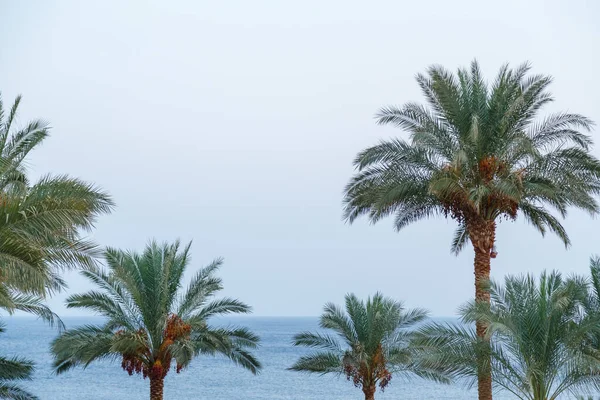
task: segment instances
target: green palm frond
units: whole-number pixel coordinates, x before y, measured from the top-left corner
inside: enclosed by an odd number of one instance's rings
[[[340,354],[342,350],[339,343],[337,339],[330,335],[321,334],[319,333],[303,332],[294,336],[294,340],[293,342],[294,346],[302,346],[312,348],[318,348],[331,351]]]
[[[34,370],[34,366],[32,362],[23,358],[15,357],[11,358],[0,356],[0,399],[25,400],[37,400],[37,397],[18,386],[18,382],[23,381],[31,380]]]
[[[254,374],[258,373],[262,367],[260,362],[257,359],[248,349],[254,349],[258,347],[259,339],[257,336],[245,328],[227,328],[213,329],[207,328],[192,335],[193,344],[196,354],[221,355],[225,356],[235,363],[247,369]]]
[[[87,325],[73,329],[68,329],[52,342],[51,346],[51,350],[54,356],[54,361],[53,365],[57,374],[61,374],[75,367],[80,365],[85,368],[98,359],[114,359],[120,355],[112,351],[113,343],[115,336],[112,330],[101,327]]]
[[[25,312],[36,316],[46,322],[51,326],[57,325],[60,331],[64,330],[64,325],[59,316],[55,313],[45,304],[43,299],[37,296],[24,294],[17,291],[4,291],[0,290],[0,307],[11,314],[17,311]]]
[[[207,266],[198,271],[192,279],[186,291],[180,297],[178,307],[178,314],[184,316],[188,316],[205,304],[206,300],[212,296],[223,288],[221,278],[214,276],[223,263],[223,259],[217,259]]]
[[[330,329],[342,337],[346,343],[352,343],[358,341],[358,336],[353,321],[347,316],[343,310],[333,303],[327,303],[324,308],[324,312],[320,319],[320,327],[326,329]]]
[[[458,255],[464,248],[468,244],[469,236],[467,228],[465,224],[460,224],[456,230],[452,241],[451,248],[452,253]]]
[[[20,358],[12,358],[0,357],[0,381],[25,380],[30,380],[34,369],[33,363],[31,361]]]
[[[289,370],[300,372],[324,374],[332,373],[343,374],[343,365],[339,353],[335,352],[320,352],[314,354],[302,357],[291,366]]]
[[[15,384],[5,383],[0,382],[0,398],[10,400],[38,400],[38,397],[28,392]]]
[[[196,315],[196,316],[206,320],[207,319],[216,316],[220,316],[230,314],[243,314],[252,313],[252,308],[239,300],[231,298],[224,298],[206,303]]]

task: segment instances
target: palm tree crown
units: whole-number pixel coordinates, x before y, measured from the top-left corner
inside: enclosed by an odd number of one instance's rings
[[[24,295],[44,296],[66,286],[58,274],[64,268],[94,265],[94,257],[98,255],[97,248],[93,243],[81,237],[81,233],[92,228],[98,216],[110,212],[114,205],[109,195],[95,186],[67,176],[46,176],[31,185],[26,173],[25,164],[28,154],[48,136],[48,124],[40,120],[29,122],[23,129],[17,129],[15,122],[21,98],[17,98],[7,114],[0,98],[0,268],[3,279],[0,285],[0,306],[11,312],[20,304]]]
[[[560,222],[547,210],[548,205],[565,217],[569,205],[595,213],[599,210],[594,196],[600,190],[600,163],[588,151],[592,139],[579,130],[590,130],[593,122],[580,114],[554,113],[536,123],[535,118],[543,106],[553,100],[547,89],[553,79],[543,75],[526,76],[530,68],[526,63],[513,71],[504,65],[491,87],[485,84],[478,63],[473,61],[470,71],[461,69],[456,76],[439,66],[431,66],[427,76],[419,74],[417,80],[430,107],[409,103],[400,108],[384,107],[377,116],[379,124],[392,124],[410,132],[410,142],[399,139],[384,141],[359,153],[354,163],[359,171],[347,186],[345,215],[351,221],[363,214],[368,214],[373,222],[395,213],[395,227],[400,229],[413,222],[438,214],[453,216],[460,225],[453,242],[453,251],[460,251],[469,237],[470,223],[480,220],[493,221],[502,216],[514,219],[519,211],[543,234],[549,229],[569,245],[568,237]]]
[[[249,350],[257,347],[259,338],[245,328],[212,328],[208,321],[211,317],[231,313],[250,313],[250,307],[236,299],[227,298],[210,300],[222,287],[222,280],[215,275],[222,262],[217,260],[196,274],[186,290],[182,290],[182,276],[189,263],[189,245],[180,250],[179,243],[161,245],[151,242],[141,254],[111,249],[106,250],[105,257],[109,272],[96,268],[81,272],[100,289],[67,298],[67,308],[84,308],[103,315],[107,320],[103,326],[86,326],[66,331],[52,343],[57,374],[79,365],[86,366],[100,358],[121,358],[123,367],[129,374],[138,373],[150,378],[151,388],[151,399],[162,399],[163,382],[174,360],[177,373],[188,365],[194,356],[221,354],[255,374],[262,366]]]
[[[532,276],[507,277],[503,288],[494,282],[491,286],[491,309],[474,302],[464,307],[461,312],[464,322],[471,323],[478,320],[484,320],[488,326],[486,334],[491,342],[491,364],[480,366],[481,359],[476,356],[481,350],[482,342],[477,339],[474,331],[463,325],[441,324],[431,324],[421,329],[415,343],[427,350],[430,358],[429,362],[440,365],[450,374],[475,384],[478,369],[491,370],[492,379],[497,387],[508,391],[521,400],[552,400],[565,393],[573,395],[589,388],[600,389],[600,353],[590,345],[590,335],[597,335],[600,330],[600,318],[585,313],[583,308],[587,295],[587,283],[581,278],[563,279],[558,272],[543,273],[538,283]]]
[[[345,297],[345,311],[333,304],[327,304],[320,319],[320,327],[334,332],[341,340],[328,334],[304,332],[294,336],[294,345],[318,349],[319,351],[300,358],[290,369],[295,371],[324,374],[329,373],[343,374],[358,387],[362,388],[366,399],[373,399],[377,384],[383,390],[389,384],[393,374],[412,374],[445,382],[447,379],[433,369],[421,368],[417,361],[417,353],[408,345],[411,334],[407,329],[426,318],[426,311],[419,309],[405,311],[401,303],[385,297],[378,293],[364,303],[351,293]]]

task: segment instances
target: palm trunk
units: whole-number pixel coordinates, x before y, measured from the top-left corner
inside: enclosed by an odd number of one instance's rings
[[[151,376],[150,381],[150,400],[163,400],[164,378],[158,378],[160,377],[152,378]]]
[[[374,400],[375,398],[376,387],[374,386],[366,386],[368,387],[363,387],[363,392],[365,396],[365,400]]]
[[[490,306],[490,296],[488,283],[490,279],[490,266],[491,258],[496,256],[494,252],[495,232],[495,221],[490,221],[482,220],[469,223],[469,235],[475,251],[474,265],[475,285],[475,298],[477,302],[483,302]],[[483,321],[476,321],[476,333],[479,339],[486,342],[480,354],[478,354],[480,367],[478,373],[478,400],[492,400],[492,383],[490,367],[491,363],[491,359],[489,343],[485,337],[487,326]]]

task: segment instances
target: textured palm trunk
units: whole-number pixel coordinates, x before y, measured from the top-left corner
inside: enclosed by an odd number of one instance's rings
[[[375,398],[376,387],[374,386],[366,386],[368,387],[363,387],[363,392],[365,396],[365,400],[374,400]]]
[[[163,400],[164,378],[152,378],[151,376],[150,381],[150,400]]]
[[[491,258],[495,257],[494,247],[495,237],[495,221],[490,221],[481,220],[468,223],[468,227],[469,231],[469,235],[475,251],[474,265],[475,285],[475,297],[476,301],[490,304],[490,298],[489,287]],[[480,364],[488,367],[480,368],[478,374],[478,400],[492,400],[492,383],[490,367],[491,359],[489,344],[487,345],[482,349],[482,353],[478,355]],[[487,341],[485,334],[488,325],[480,321],[476,321],[476,333],[480,340]]]

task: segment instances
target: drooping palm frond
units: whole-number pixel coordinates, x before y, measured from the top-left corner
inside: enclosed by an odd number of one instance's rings
[[[83,294],[72,295],[67,300],[67,307],[86,309],[107,318],[104,326],[88,326],[66,331],[52,342],[55,372],[62,373],[76,366],[86,367],[98,359],[121,359],[123,368],[131,374],[137,372],[150,377],[151,381],[165,378],[173,361],[178,372],[189,364],[194,357],[202,355],[221,355],[253,373],[258,373],[261,365],[252,352],[258,346],[259,338],[247,329],[238,327],[215,328],[208,322],[211,317],[235,313],[248,313],[252,309],[243,302],[233,298],[212,299],[222,288],[222,281],[216,274],[222,261],[218,260],[198,271],[185,291],[182,287],[183,275],[189,263],[190,244],[182,247],[178,241],[172,244],[159,244],[153,241],[148,244],[142,253],[129,252],[110,248],[105,251],[106,269],[95,267],[85,270],[81,273],[98,288]]]
[[[258,373],[262,367],[260,362],[250,350],[257,349],[260,338],[246,328],[216,328],[205,327],[204,329],[200,329],[193,333],[191,339],[192,346],[196,355],[202,354],[213,355],[222,355],[228,358],[236,364],[248,370],[254,374]]]
[[[288,369],[292,371],[314,373],[324,375],[330,373],[334,373],[340,375],[344,373],[342,358],[338,352],[326,351],[322,351],[317,353],[313,353],[309,355],[301,357]]]
[[[8,290],[4,287],[0,287],[0,308],[11,314],[17,311],[25,312],[36,316],[52,326],[57,325],[60,330],[64,329],[64,325],[59,316],[50,309],[40,297],[33,295],[28,295],[12,290]]]

